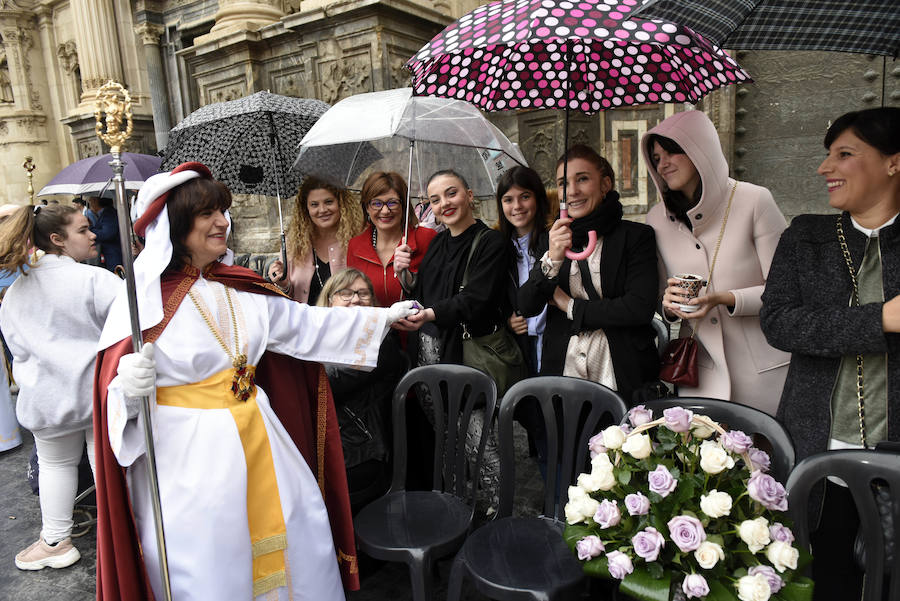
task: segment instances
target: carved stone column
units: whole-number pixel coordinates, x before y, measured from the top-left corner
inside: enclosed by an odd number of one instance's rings
[[[34,88],[31,78],[31,66],[28,54],[35,43],[28,24],[17,18],[8,18],[4,16],[0,21],[0,31],[2,31],[3,47],[7,61],[8,69],[9,83],[16,109],[22,111],[43,110],[38,92]]]
[[[157,148],[162,150],[167,144],[168,133],[172,126],[169,107],[168,91],[159,44],[159,39],[165,29],[161,26],[145,22],[138,24],[135,28],[136,33],[142,41],[147,67],[150,86],[154,128]]]
[[[81,101],[83,105],[90,104],[92,110],[94,97],[97,89],[110,80],[124,83],[123,78],[123,70],[117,41],[115,16],[110,0],[72,0],[71,3],[81,77],[83,88]]]
[[[201,44],[237,31],[255,31],[267,25],[277,23],[285,14],[283,10],[281,0],[220,0],[215,24],[209,33],[196,39],[194,44]]]

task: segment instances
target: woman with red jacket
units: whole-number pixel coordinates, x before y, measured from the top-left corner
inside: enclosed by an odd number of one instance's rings
[[[388,306],[404,297],[404,291],[412,288],[413,280],[430,242],[437,233],[432,229],[420,227],[413,211],[409,210],[408,225],[405,235],[403,231],[404,221],[403,209],[407,196],[407,185],[402,176],[395,172],[374,172],[365,180],[361,192],[361,203],[369,224],[364,231],[350,240],[347,253],[347,266],[360,270],[371,279],[379,306]]]

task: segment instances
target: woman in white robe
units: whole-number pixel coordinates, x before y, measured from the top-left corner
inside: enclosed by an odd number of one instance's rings
[[[344,599],[339,565],[354,549],[335,549],[320,482],[271,407],[267,393],[253,382],[253,372],[267,351],[299,359],[374,368],[382,338],[391,322],[414,311],[410,300],[387,309],[358,308],[332,309],[310,307],[279,295],[253,293],[254,287],[273,289],[240,268],[222,266],[218,259],[227,254],[229,192],[201,164],[191,163],[146,181],[135,207],[144,213],[134,226],[146,234],[147,246],[134,265],[138,289],[171,290],[174,277],[174,293],[150,294],[140,305],[141,327],[153,341],[141,352],[118,357],[118,374],[106,386],[109,445],[120,465],[127,467],[127,484],[146,574],[156,599],[164,599],[147,473],[142,419],[138,415],[138,397],[149,392],[160,495],[173,599],[179,600]],[[100,344],[105,347],[128,335],[123,299],[118,299]],[[107,585],[101,572],[110,572],[98,559],[98,599],[132,597]],[[244,277],[249,283],[242,288],[232,282]]]

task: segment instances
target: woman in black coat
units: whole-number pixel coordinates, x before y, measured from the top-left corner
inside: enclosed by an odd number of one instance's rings
[[[830,205],[841,211],[840,215],[797,215],[782,236],[772,262],[760,312],[762,330],[771,346],[793,353],[777,416],[793,436],[798,460],[827,449],[872,447],[881,440],[900,441],[900,270],[900,118],[900,108],[880,108],[848,113],[833,122],[824,139],[828,153],[817,172],[825,178]],[[852,498],[846,488],[829,481],[826,485],[823,507],[821,494],[812,501],[813,524],[822,509],[822,526],[812,537],[817,598],[842,599],[859,598],[863,576],[855,567],[850,548],[858,526]],[[851,276],[840,239],[844,239],[859,289],[858,302],[854,301]],[[864,396],[857,396],[857,356],[862,358]],[[861,402],[865,419],[859,418]]]
[[[588,146],[575,145],[557,163],[558,190],[563,186],[564,161],[568,160],[567,173],[568,218],[557,220],[550,229],[548,243],[540,249],[541,259],[535,263],[528,280],[519,290],[519,307],[524,316],[536,315],[549,303],[540,374],[573,376],[598,382],[618,391],[626,402],[631,402],[633,392],[658,378],[659,363],[651,324],[658,296],[656,243],[652,228],[643,224],[622,220],[623,210],[614,186],[614,174],[608,162]],[[598,233],[598,244],[589,258],[573,262],[564,256],[567,249],[585,247],[590,229]]]

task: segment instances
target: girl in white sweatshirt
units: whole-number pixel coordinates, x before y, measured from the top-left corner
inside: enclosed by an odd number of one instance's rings
[[[31,267],[10,286],[0,307],[0,326],[14,358],[13,375],[20,388],[16,411],[19,422],[33,433],[39,461],[39,478],[42,530],[39,539],[15,557],[16,567],[25,570],[38,570],[45,567],[62,568],[77,562],[81,555],[71,542],[72,517],[78,477],[78,466],[86,442],[92,469],[94,458],[92,419],[92,378],[100,332],[121,281],[110,271],[78,263],[97,256],[97,248],[87,218],[72,206],[50,205],[21,208],[0,225],[0,270],[12,273],[28,263]],[[46,253],[34,263],[30,254],[34,247]]]

